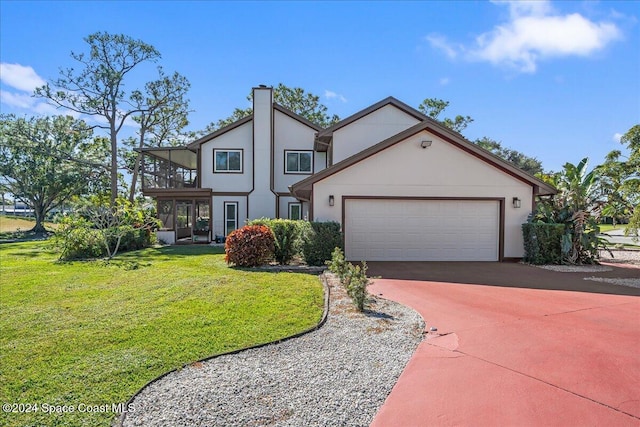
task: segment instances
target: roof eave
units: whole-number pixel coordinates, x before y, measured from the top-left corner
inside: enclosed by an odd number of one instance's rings
[[[324,128],[312,122],[306,118],[292,111],[281,105],[274,102],[273,105],[274,109],[281,112],[315,130],[319,132]]]
[[[247,123],[253,119],[253,114],[251,114],[233,123],[221,128],[198,139],[187,145],[188,149],[195,150],[199,149],[202,144],[207,142],[221,135],[230,131]]]
[[[327,137],[332,138],[333,132],[370,114],[382,108],[387,105],[392,105],[409,115],[410,115],[420,121],[424,121],[428,117],[419,111],[405,103],[395,98],[390,96],[350,116],[319,132],[318,138]]]
[[[314,183],[330,176],[372,155],[396,144],[422,131],[428,131],[504,171],[506,173],[532,186],[537,195],[549,195],[556,194],[557,190],[548,184],[520,169],[503,159],[467,140],[458,133],[447,128],[433,119],[427,118],[423,121],[391,137],[329,167],[297,183],[292,186],[292,193],[296,194],[305,191],[311,191]]]

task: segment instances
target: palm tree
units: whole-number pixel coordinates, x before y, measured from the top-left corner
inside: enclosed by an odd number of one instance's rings
[[[540,198],[536,212],[532,217],[530,221],[547,223],[564,224],[565,228],[562,240],[562,261],[571,264],[594,263],[598,257],[598,248],[606,248],[606,241],[598,237],[599,229],[597,222],[602,211],[603,204],[599,198],[597,189],[600,176],[597,168],[588,173],[588,158],[584,158],[576,165],[566,162],[561,172],[547,174],[539,177],[557,188],[559,192],[554,198]]]

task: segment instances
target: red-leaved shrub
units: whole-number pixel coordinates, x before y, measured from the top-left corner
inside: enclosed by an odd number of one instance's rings
[[[243,267],[251,267],[265,264],[273,258],[275,246],[273,233],[268,227],[261,225],[245,226],[232,232],[227,236],[225,244],[225,260],[228,264],[232,264]]]

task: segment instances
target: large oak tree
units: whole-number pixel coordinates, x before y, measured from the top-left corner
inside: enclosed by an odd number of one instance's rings
[[[46,231],[43,224],[46,216],[51,210],[61,205],[74,196],[79,196],[99,189],[108,173],[107,158],[107,146],[105,138],[93,138],[93,133],[84,122],[68,116],[40,117],[27,119],[17,118],[13,115],[1,115],[0,120],[0,176],[4,185],[14,196],[34,209],[36,223],[32,231],[39,233]]]

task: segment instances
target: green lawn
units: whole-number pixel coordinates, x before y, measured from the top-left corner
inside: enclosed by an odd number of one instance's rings
[[[604,233],[608,232],[612,230],[624,230],[626,227],[626,225],[617,224],[615,227],[611,224],[600,224],[599,227],[600,227],[600,231]]]
[[[35,220],[30,218],[26,218],[4,215],[0,215],[0,240],[15,239],[23,239],[32,237],[34,233],[27,233],[28,230],[32,229],[35,225]],[[50,222],[45,222],[45,227],[48,230],[55,230],[58,225]]]
[[[12,403],[63,405],[101,405],[124,402],[146,382],[167,371],[207,356],[283,337],[313,326],[321,317],[323,300],[321,283],[317,277],[305,274],[252,272],[227,268],[220,250],[208,246],[164,247],[119,255],[109,266],[102,261],[58,263],[56,254],[48,251],[46,242],[25,242],[0,245],[0,401]],[[108,413],[43,414],[41,406],[39,412],[27,414],[0,413],[0,425],[15,426],[23,425],[108,426],[114,414]]]

